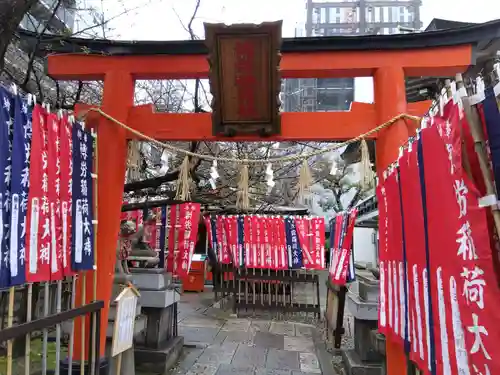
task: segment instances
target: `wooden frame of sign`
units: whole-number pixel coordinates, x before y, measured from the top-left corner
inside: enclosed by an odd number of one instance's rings
[[[254,134],[262,136],[280,135],[281,130],[279,94],[281,90],[281,79],[279,71],[282,21],[258,24],[239,24],[235,25],[215,24],[204,23],[210,70],[209,77],[212,98],[212,135],[234,136],[242,134]]]
[[[135,321],[138,298],[140,295],[136,289],[133,286],[129,285],[121,292],[115,300],[117,302],[116,315],[113,328],[112,345],[111,356],[114,357],[133,347],[133,341]],[[121,357],[118,361],[121,362]]]

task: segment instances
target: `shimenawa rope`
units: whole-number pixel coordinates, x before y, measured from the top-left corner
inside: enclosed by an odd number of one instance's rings
[[[300,160],[306,160],[312,157],[324,154],[338,149],[348,145],[362,140],[378,132],[402,119],[407,119],[419,122],[421,121],[421,117],[405,114],[400,114],[388,121],[376,127],[365,133],[344,142],[336,143],[330,147],[322,149],[315,150],[305,154],[299,154],[282,157],[264,159],[239,159],[213,156],[200,154],[186,150],[161,142],[138,131],[130,127],[109,115],[99,108],[90,108],[83,116],[84,119],[90,112],[96,112],[105,118],[111,121],[137,136],[166,149],[173,152],[201,159],[213,161],[214,160],[246,165],[253,164],[279,163]]]

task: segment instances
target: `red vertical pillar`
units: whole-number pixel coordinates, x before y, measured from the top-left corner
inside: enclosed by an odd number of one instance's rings
[[[393,118],[399,114],[407,112],[407,107],[404,70],[400,67],[385,67],[377,69],[374,75],[374,84],[375,104],[377,115],[378,123],[381,124]],[[376,144],[376,167],[379,178],[388,165],[395,161],[398,155],[399,147],[407,141],[409,135],[408,130],[404,121],[400,120],[379,133]],[[386,347],[387,375],[403,375],[407,374],[407,363],[404,349],[401,345],[395,344],[388,340],[386,340]]]
[[[116,250],[126,169],[127,146],[126,141],[126,132],[122,127],[107,119],[101,118],[98,123],[97,135],[98,149],[98,187],[97,191],[98,205],[98,216],[96,249],[97,279],[97,300],[103,300],[105,305],[101,315],[100,328],[100,356],[104,357],[105,344],[109,310],[116,257]],[[113,70],[106,73],[104,81],[104,89],[101,109],[109,115],[123,123],[127,123],[128,110],[133,105],[134,95],[134,80],[131,73]],[[81,341],[81,334],[80,325],[75,323],[75,359],[80,359]],[[93,297],[93,277],[89,274],[86,281],[86,295],[87,301],[91,301]],[[81,285],[77,285],[77,305],[81,300]],[[90,329],[87,319],[85,338],[88,343]]]

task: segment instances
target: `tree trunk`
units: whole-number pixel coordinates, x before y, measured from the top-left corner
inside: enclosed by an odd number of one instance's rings
[[[23,17],[38,0],[1,0],[0,3],[0,71],[3,71],[4,65],[4,58],[8,47]]]

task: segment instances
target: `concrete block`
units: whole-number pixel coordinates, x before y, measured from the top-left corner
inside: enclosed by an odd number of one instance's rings
[[[385,375],[383,371],[383,364],[363,363],[357,354],[354,350],[342,350],[342,357],[344,365],[345,370],[347,375]]]
[[[377,329],[377,321],[368,321],[364,320],[354,319],[354,340],[355,350],[357,354],[362,361],[373,362],[381,362],[383,358],[380,353],[373,344],[372,339],[372,330]]]
[[[166,374],[174,366],[181,355],[183,351],[184,338],[181,335],[171,340],[162,347],[156,350],[147,348],[139,347],[135,347],[135,361],[137,365],[137,369],[141,371],[141,373],[153,373]]]
[[[141,295],[139,298],[139,302],[143,307],[147,307],[164,308],[171,305],[176,302],[180,302],[180,294],[174,289],[167,288],[162,290],[140,290]]]
[[[378,303],[380,289],[379,286],[379,282],[375,280],[368,280],[360,279],[358,282],[358,287],[360,299],[365,302],[374,302]]]
[[[359,296],[349,292],[346,297],[347,303],[347,307],[355,319],[356,318],[362,320],[378,320],[378,302],[370,302],[362,301]]]
[[[138,270],[131,270],[131,276],[132,282],[136,288],[140,289],[151,290],[163,290],[171,284],[171,274],[166,272],[161,269],[142,269]]]

